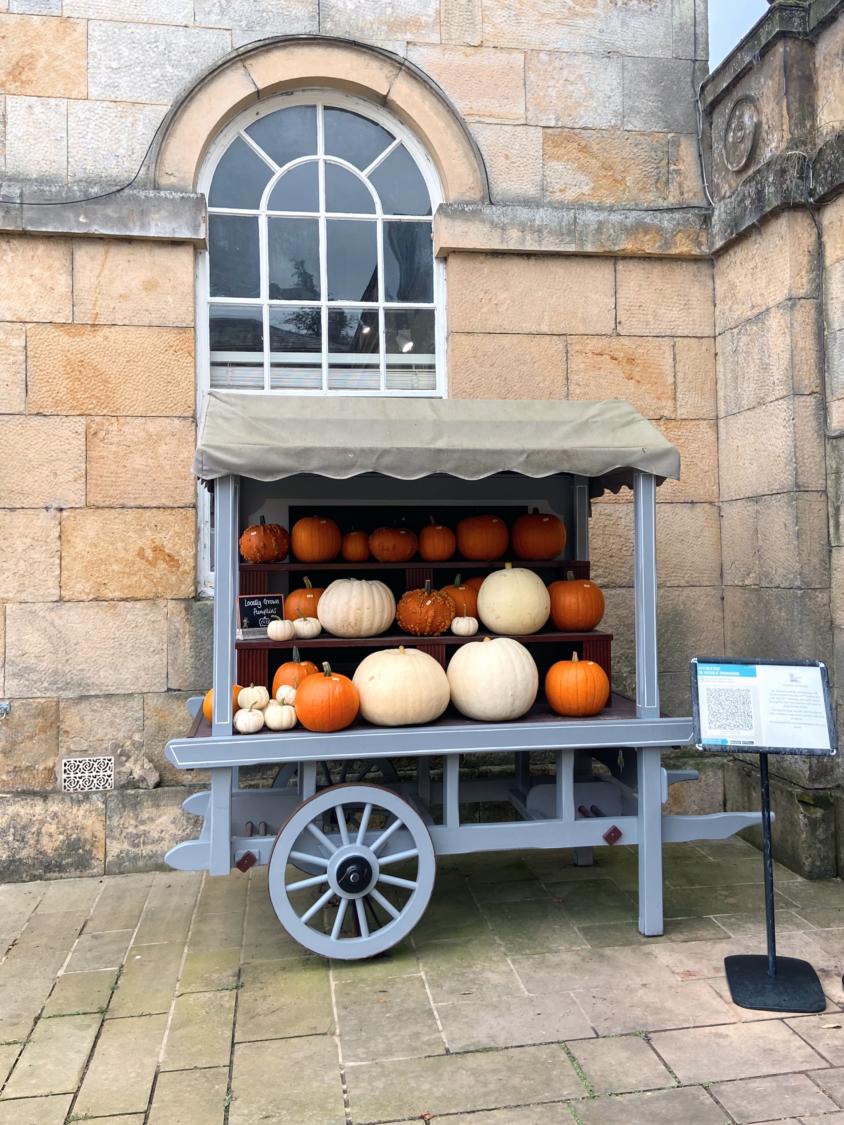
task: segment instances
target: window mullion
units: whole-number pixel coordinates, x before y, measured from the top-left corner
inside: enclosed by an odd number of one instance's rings
[[[259,230],[259,290],[262,313],[264,386],[265,393],[270,391],[270,344],[268,291],[269,287],[268,278],[269,271],[268,254],[268,222],[266,214],[259,214],[258,218]]]
[[[384,311],[385,293],[384,270],[383,238],[384,228],[382,215],[379,213],[376,219],[376,228],[378,287],[379,348],[379,368],[380,388],[382,393],[386,388],[385,320]]]
[[[324,109],[321,103],[317,107],[317,141],[318,163],[319,213],[319,254],[320,276],[321,327],[322,363],[322,384],[323,394],[328,392],[328,320],[327,297],[327,230],[325,206],[324,118]]]

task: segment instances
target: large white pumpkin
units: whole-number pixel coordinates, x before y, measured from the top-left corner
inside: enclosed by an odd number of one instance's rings
[[[325,631],[339,637],[367,637],[377,635],[387,630],[394,620],[396,608],[395,599],[390,589],[380,581],[349,578],[332,581],[320,597],[317,607],[317,616]]]
[[[536,698],[539,682],[538,669],[529,651],[520,643],[510,638],[500,637],[494,639],[487,637],[482,641],[465,643],[452,657],[447,670],[452,702],[461,713],[469,718],[486,721],[505,721],[520,717],[530,709]]]
[[[371,723],[380,726],[418,725],[436,720],[445,710],[450,700],[449,681],[441,665],[430,655],[415,649],[401,647],[373,652],[360,663],[354,674],[353,682],[360,696],[360,714]]]
[[[543,581],[532,571],[507,564],[504,569],[489,575],[481,585],[478,595],[478,617],[487,628],[499,634],[522,635],[535,633],[544,626],[549,617],[551,604],[549,592]]]

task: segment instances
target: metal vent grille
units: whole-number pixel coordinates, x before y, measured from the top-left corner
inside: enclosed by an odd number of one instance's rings
[[[62,760],[61,784],[63,792],[93,792],[114,789],[114,758],[110,756],[84,756],[82,757],[69,757]]]

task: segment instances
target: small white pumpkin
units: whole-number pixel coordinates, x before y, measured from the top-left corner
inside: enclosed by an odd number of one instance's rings
[[[267,629],[268,638],[275,641],[288,641],[293,639],[295,635],[294,623],[290,620],[279,618],[273,618],[269,623]]]
[[[349,578],[335,580],[325,589],[317,605],[317,614],[322,625],[328,633],[341,637],[363,637],[376,636],[388,629],[394,620],[396,609],[396,603],[392,591],[383,583],[377,580],[361,580]]]
[[[281,684],[277,691],[275,698],[278,703],[293,706],[295,702],[296,694],[296,688],[287,684]]]
[[[318,636],[322,630],[322,626],[319,620],[315,617],[301,616],[292,622],[295,637],[301,639],[309,639]]]
[[[295,710],[292,706],[274,701],[270,701],[263,713],[265,725],[272,731],[281,731],[292,729],[296,725],[297,719]]]
[[[353,683],[360,697],[360,714],[371,723],[380,726],[418,725],[435,720],[444,712],[449,703],[450,693],[448,679],[441,665],[431,656],[418,650],[403,647],[381,650],[370,654],[361,662],[354,674]]]
[[[477,618],[470,616],[460,616],[453,619],[451,626],[452,633],[459,636],[471,636],[477,634],[479,627],[479,623]]]
[[[238,695],[238,707],[242,709],[255,709],[262,710],[266,707],[270,700],[270,695],[268,689],[262,686],[251,685],[248,687],[242,688]]]
[[[539,682],[538,669],[529,651],[517,641],[504,637],[492,639],[487,637],[482,641],[468,643],[460,647],[451,659],[447,671],[452,701],[457,709],[468,718],[485,721],[507,721],[524,715],[532,706],[536,698]]]
[[[264,727],[264,714],[261,709],[250,707],[242,708],[235,712],[233,721],[235,729],[238,733],[245,734],[251,734],[256,733]]]
[[[489,575],[481,585],[478,595],[478,615],[485,627],[499,634],[514,635],[523,635],[535,633],[544,626],[550,615],[551,602],[549,592],[543,581],[531,570],[524,568],[515,568],[508,562],[503,569]]]

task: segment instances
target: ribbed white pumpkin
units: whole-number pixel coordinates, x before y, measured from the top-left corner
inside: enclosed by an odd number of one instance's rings
[[[353,682],[359,693],[361,715],[370,722],[379,726],[417,725],[433,721],[445,711],[450,699],[449,681],[441,665],[428,654],[415,649],[401,647],[373,652],[361,662],[354,674]]]
[[[535,633],[544,626],[550,615],[550,595],[544,583],[533,571],[507,564],[504,569],[489,575],[481,585],[478,595],[478,616],[485,626],[496,633],[510,635],[522,635]]]
[[[381,581],[350,578],[332,581],[319,599],[317,613],[319,620],[326,631],[338,637],[364,637],[375,636],[387,630],[394,620],[396,609],[395,599],[390,589]]]
[[[452,701],[457,709],[468,718],[486,721],[505,721],[520,717],[530,709],[536,698],[539,682],[538,669],[529,651],[517,641],[507,637],[491,638],[487,637],[482,641],[465,643],[453,656],[447,669]]]

